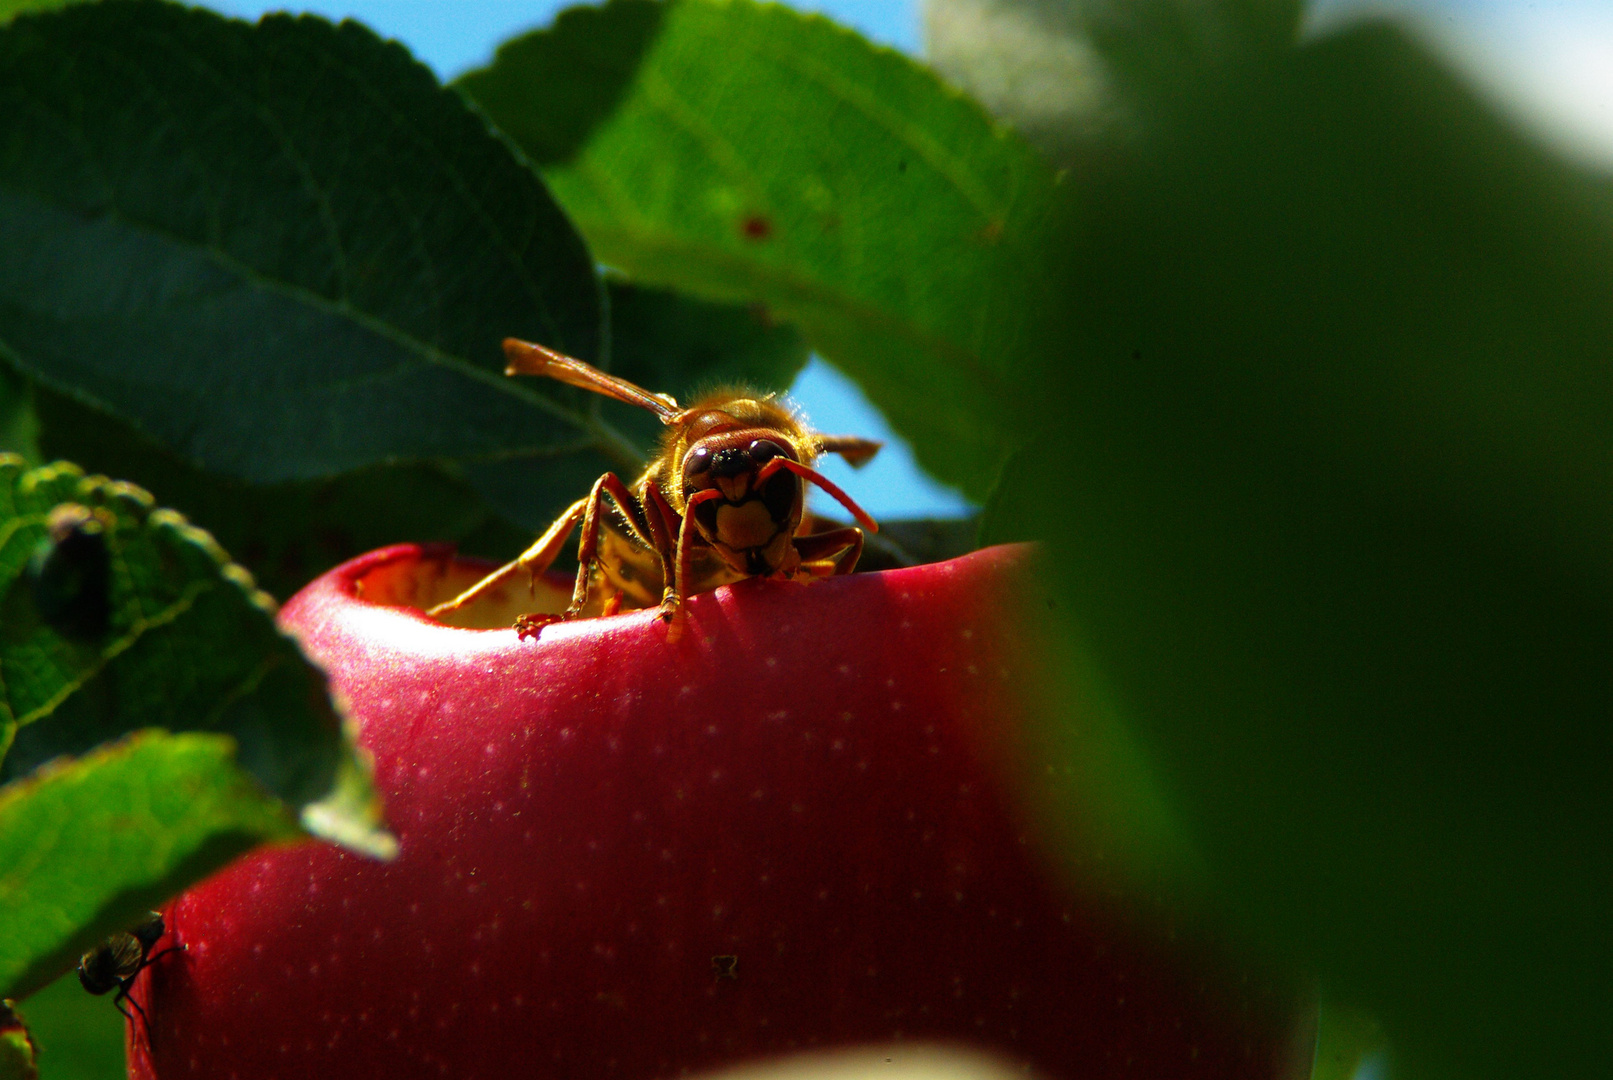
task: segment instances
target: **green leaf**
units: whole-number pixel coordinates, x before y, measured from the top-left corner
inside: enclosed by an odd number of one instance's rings
[[[711,303],[685,295],[613,279],[609,281],[612,334],[612,372],[652,390],[687,400],[716,385],[747,384],[764,391],[784,391],[806,364],[810,350],[795,327],[777,322],[765,307]]]
[[[255,485],[198,469],[121,420],[41,387],[37,397],[42,449],[47,458],[70,458],[89,471],[119,475],[159,495],[165,504],[183,508],[187,518],[207,528],[265,590],[284,599],[324,571],[358,554],[397,542],[451,542],[485,557],[512,558],[531,541],[531,534],[493,511],[475,488],[448,468],[427,464],[378,465],[327,479]],[[552,492],[544,487],[526,490],[527,499],[555,511],[578,496],[572,487]],[[595,475],[604,467],[589,459]]]
[[[467,75],[457,84],[542,167],[546,179],[599,258],[637,280],[732,302],[761,303],[859,381],[917,447],[922,463],[978,499],[986,492],[1013,429],[1013,375],[1038,305],[1043,228],[1056,203],[1054,174],[1032,151],[919,66],[816,17],[747,2],[615,0],[603,8],[564,12],[553,27],[503,45],[490,68]],[[555,77],[584,70],[587,82]]]
[[[1354,1080],[1366,1068],[1372,1068],[1374,1062],[1379,1063],[1377,1075],[1382,1075],[1382,1064],[1387,1062],[1389,1054],[1381,1026],[1375,1019],[1357,1011],[1330,1001],[1325,1001],[1319,1006],[1314,1062],[1310,1080]]]
[[[0,453],[15,453],[30,461],[38,461],[40,454],[38,444],[38,421],[35,413],[32,390],[27,380],[4,364],[0,362]]]
[[[1326,992],[1379,1016],[1405,1076],[1595,1076],[1613,1053],[1604,1005],[1613,952],[1605,927],[1613,866],[1602,854],[1613,829],[1608,659],[1613,650],[1613,366],[1613,182],[1565,164],[1519,134],[1402,32],[1377,24],[1319,41],[1200,55],[1178,65],[1179,41],[1129,38],[1112,62],[1133,84],[1145,138],[1085,186],[1085,229],[1050,239],[1069,255],[1059,275],[1070,326],[1024,375],[1024,446],[988,507],[987,536],[1041,538],[1049,551],[1047,590],[1066,614],[1065,665],[1096,671],[1137,754],[1134,777],[1153,781],[1186,840],[1178,862],[1247,936],[1316,976]],[[1092,739],[1083,704],[1072,696],[1046,742],[1079,763]],[[1147,821],[1117,783],[1112,821]]]
[[[297,812],[316,835],[333,834],[332,813],[352,811],[339,827],[341,841],[372,853],[385,853],[394,842],[378,829],[374,798],[352,799],[353,754],[325,692],[324,677],[272,623],[273,604],[208,536],[171,511],[153,509],[146,492],[61,464],[27,472],[19,460],[0,458],[0,718],[17,730],[1,767],[0,778],[16,781],[59,755],[78,755],[131,731],[150,727],[221,732],[233,737],[243,769]]]
[[[613,275],[607,278],[611,331],[611,371],[654,391],[669,392],[683,400],[719,384],[745,384],[768,390],[784,390],[805,363],[809,351],[795,328],[775,321],[763,306],[712,303],[679,293],[633,285]],[[496,516],[537,532],[545,528],[608,469],[614,469],[629,482],[658,443],[664,428],[648,411],[596,397],[589,402],[632,447],[638,462],[610,461],[592,453],[543,458],[520,454],[465,465],[461,476]],[[462,549],[485,556],[512,557],[526,542],[510,550],[503,534],[485,528],[462,542]]]
[[[140,480],[217,531],[282,595],[346,556],[395,540],[451,540],[484,555],[513,555],[516,529],[539,529],[609,467],[633,474],[658,433],[640,417],[549,381],[505,379],[497,341],[514,334],[594,358],[601,304],[591,258],[539,182],[480,121],[399,49],[355,26],[271,17],[255,28],[159,4],[105,6],[20,22],[0,35],[0,99],[11,98],[0,161],[0,209],[29,258],[0,269],[0,349],[34,377],[47,452]],[[630,376],[656,389],[731,379],[783,385],[805,355],[798,336],[750,306],[732,308],[623,285],[614,333]],[[626,438],[600,416],[611,415],[633,435]]]
[[[31,992],[77,961],[78,954],[106,935],[132,924],[140,914],[259,843],[299,836],[295,816],[236,765],[235,742],[226,735],[145,731],[79,758],[55,763],[0,790],[0,909],[6,912],[7,932],[0,940],[0,986],[7,994]]]
[[[520,454],[456,468],[452,463],[379,465],[320,480],[255,485],[199,469],[123,420],[41,386],[34,393],[40,449],[46,458],[68,458],[93,471],[119,475],[147,488],[206,528],[274,595],[286,597],[323,571],[362,552],[397,542],[451,542],[480,557],[510,559],[613,463],[595,453],[531,458]],[[790,383],[808,355],[798,333],[751,308],[713,304],[672,293],[611,282],[614,370],[644,385],[683,394],[717,383],[741,382],[779,390]],[[612,422],[646,448],[654,446],[661,427],[648,413],[623,406],[612,413]]]
[[[298,827],[372,854],[386,854],[394,843],[376,828],[377,810],[366,774],[342,739],[319,676],[272,624],[268,602],[210,539],[170,512],[153,510],[145,493],[59,465],[29,472],[15,460],[0,462],[0,706],[6,719],[24,725],[3,765],[11,781],[0,790],[0,909],[7,912],[7,933],[0,942],[0,989],[25,993],[54,977],[90,943],[259,842],[301,835]],[[108,744],[118,734],[148,725],[218,731],[175,735],[151,730]]]
[[[123,1018],[105,997],[88,996],[74,973],[69,973],[27,998],[26,1019],[41,1059],[43,1080],[124,1080],[127,1075],[124,1045],[126,1026]]]
[[[795,327],[777,322],[764,305],[737,305],[707,302],[681,293],[636,285],[613,275],[607,278],[612,332],[612,372],[655,392],[666,392],[685,404],[715,387],[741,385],[767,392],[785,391],[808,360],[811,351]],[[601,407],[611,423],[647,449],[658,446],[663,427],[651,413],[634,407],[607,401]]]
[[[0,27],[15,16],[23,13],[47,11],[66,6],[72,3],[84,2],[82,0],[0,0]]]
[[[857,565],[857,571],[862,572],[912,566],[948,560],[975,550],[979,523],[971,518],[951,519],[894,519],[880,522],[880,532],[866,534],[864,552]]]
[[[398,47],[356,24],[272,15],[253,26],[170,4],[112,3],[17,19],[0,33],[0,222],[12,256],[0,264],[0,352],[44,384],[120,415],[205,469],[256,481],[309,480],[387,461],[602,452],[631,463],[635,455],[564,387],[503,377],[499,340],[515,334],[592,359],[600,337],[599,285],[591,256],[540,182],[464,103]]]

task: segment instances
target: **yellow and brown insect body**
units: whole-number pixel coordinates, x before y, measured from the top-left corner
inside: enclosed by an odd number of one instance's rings
[[[143,1009],[129,995],[136,977],[146,968],[168,953],[181,950],[184,946],[175,946],[152,955],[151,950],[166,932],[165,922],[161,914],[152,911],[145,920],[127,932],[116,932],[82,955],[76,972],[85,991],[97,996],[116,990],[114,1005],[126,1018],[133,1019],[124,1007],[124,1001],[133,1006],[150,1028]]]
[[[550,566],[573,529],[580,527],[578,575],[571,606],[559,617],[527,616],[517,626],[525,634],[554,619],[575,617],[587,609],[591,593],[600,598],[602,612],[611,613],[626,602],[637,608],[659,604],[670,625],[669,640],[678,636],[684,597],[748,577],[819,577],[851,572],[861,551],[863,533],[853,526],[803,535],[805,483],[814,483],[843,504],[866,529],[878,527],[846,494],[811,468],[820,454],[832,451],[859,465],[876,453],[879,443],[850,437],[826,437],[808,430],[790,410],[772,397],[737,388],[714,391],[685,409],[667,395],[654,394],[543,347],[510,339],[505,342],[509,373],[543,375],[649,409],[666,425],[658,456],[630,488],[611,472],[602,476],[588,496],[573,504],[521,557],[429,613],[436,615],[456,610],[517,573],[541,574]]]
[[[763,480],[762,469],[775,459],[796,460],[797,450],[775,430],[756,426],[712,431],[692,445],[682,459],[681,479],[682,509],[686,516],[691,500],[705,492],[716,491],[694,504],[694,521],[702,537],[735,572],[748,576],[791,575],[799,562],[792,542],[800,527],[804,509],[804,485],[800,477],[779,469]]]

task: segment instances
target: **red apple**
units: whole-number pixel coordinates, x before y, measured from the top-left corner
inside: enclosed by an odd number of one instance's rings
[[[1031,842],[1012,792],[1010,761],[1037,671],[1007,599],[1027,587],[1027,550],[1000,547],[941,564],[801,584],[752,580],[691,599],[687,634],[674,644],[651,611],[549,626],[537,638],[439,625],[415,608],[448,594],[477,571],[441,553],[404,545],[359,558],[321,577],[286,605],[282,616],[352,707],[402,852],[387,865],[312,843],[256,853],[185,895],[170,908],[171,940],[189,947],[157,965],[140,988],[155,1040],[131,1029],[133,1077],[224,1080],[451,1077],[649,1080],[789,1051],[901,1040],[971,1044],[1052,1078],[1297,1076],[1294,1011],[1205,961],[1206,953],[1152,939],[1107,903],[1060,878]]]

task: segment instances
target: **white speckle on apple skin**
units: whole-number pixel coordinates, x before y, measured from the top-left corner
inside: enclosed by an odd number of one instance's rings
[[[1274,1047],[1288,1037],[1280,1007],[1235,997],[1231,1009],[1205,998],[1207,977],[1080,896],[1039,859],[1002,780],[1022,721],[1012,690],[1035,680],[992,610],[1005,593],[1000,552],[981,552],[954,565],[832,579],[803,589],[756,581],[690,599],[690,636],[669,648],[661,623],[638,616],[580,621],[524,643],[508,631],[454,631],[400,610],[367,607],[361,621],[315,585],[284,608],[358,711],[402,852],[392,864],[367,863],[309,845],[257,854],[179,901],[176,911],[197,943],[183,972],[151,981],[165,1020],[153,1050],[158,1069],[200,1061],[201,1075],[256,1080],[306,1075],[413,1080],[444,1073],[465,1080],[606,1080],[615,1075],[676,1076],[790,1048],[905,1036],[985,1045],[1053,1080],[1104,1075],[1116,1046],[1145,1074],[1209,1080],[1276,1080]],[[386,1038],[340,1038],[356,1001],[385,1022]],[[710,957],[741,955],[739,980],[716,980]],[[360,651],[385,660],[385,678],[360,670]],[[363,622],[364,649],[341,644]],[[297,918],[287,920],[282,897],[298,895]],[[977,676],[1019,674],[1006,689]]]

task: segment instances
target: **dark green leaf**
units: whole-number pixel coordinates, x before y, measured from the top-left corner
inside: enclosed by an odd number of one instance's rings
[[[0,214],[11,214],[30,258],[0,273],[0,347],[37,378],[47,451],[138,479],[216,530],[281,594],[356,551],[399,540],[454,540],[483,555],[508,556],[519,546],[505,520],[539,529],[608,467],[632,474],[657,433],[639,417],[623,418],[637,445],[600,422],[597,402],[553,383],[503,378],[498,339],[522,335],[591,358],[597,337],[598,287],[588,254],[536,180],[476,118],[402,53],[355,26],[270,17],[258,29],[152,4],[115,6],[21,21],[0,37],[0,58],[14,56],[0,87],[15,102],[0,163]],[[623,286],[616,336],[630,377],[658,389],[728,379],[783,385],[805,355],[798,336],[759,313]]]
[[[27,999],[26,1019],[42,1058],[42,1080],[125,1080],[127,1073],[124,1045],[126,1026],[124,1019],[105,998],[96,998],[86,994],[75,974],[69,973]]]
[[[50,458],[71,458],[92,472],[115,473],[159,494],[163,503],[183,508],[188,518],[207,528],[265,589],[284,599],[328,568],[365,551],[397,542],[452,542],[488,558],[513,558],[531,539],[530,534],[491,511],[480,494],[445,468],[426,464],[374,466],[330,479],[272,484],[250,484],[197,469],[119,419],[42,388],[38,395],[42,450]],[[553,493],[551,512],[577,497],[575,487]],[[541,503],[548,489],[528,493]],[[595,476],[601,467],[590,457]]]
[[[80,953],[108,933],[130,926],[141,913],[261,842],[299,836],[295,815],[236,766],[235,742],[225,735],[146,731],[76,759],[61,761],[0,789],[0,908],[6,912],[6,934],[0,937],[0,990],[9,995],[29,993],[77,962]]]
[[[1613,1052],[1604,1004],[1613,951],[1605,928],[1613,865],[1604,855],[1613,825],[1613,664],[1613,365],[1613,183],[1566,165],[1521,136],[1402,33],[1375,25],[1322,41],[1173,60],[1181,43],[1125,38],[1112,63],[1136,84],[1145,140],[1088,183],[1086,229],[1062,238],[1068,330],[1025,375],[1026,444],[988,510],[987,536],[1041,537],[1049,546],[1049,589],[1064,614],[1066,669],[1092,672],[1121,719],[1139,791],[1154,785],[1214,895],[1242,928],[1317,975],[1330,995],[1378,1015],[1408,1076],[1595,1076]],[[1102,725],[1071,709],[1047,739],[1071,762],[1102,760]]]
[[[685,404],[714,387],[743,384],[764,391],[782,391],[788,388],[810,355],[802,335],[792,326],[776,323],[764,306],[711,303],[684,294],[636,285],[613,276],[607,279],[612,327],[612,372],[654,391],[668,393]],[[609,401],[602,407],[608,419],[642,447],[654,448],[664,428],[654,416],[643,410]]]
[[[1315,1058],[1310,1080],[1353,1080],[1375,1064],[1380,1076],[1389,1056],[1381,1026],[1371,1017],[1335,1003],[1324,1001],[1318,1011]]]
[[[543,167],[544,175],[599,257],[636,280],[735,302],[762,303],[863,384],[901,432],[915,439],[922,463],[978,498],[984,494],[1006,447],[1014,409],[1013,374],[1037,299],[1043,250],[1036,239],[1053,206],[1054,177],[1033,152],[920,67],[824,21],[774,6],[689,0],[667,5],[617,0],[602,9],[573,9],[553,26],[504,45],[491,68],[468,75],[458,84]],[[576,67],[596,75],[587,85],[554,76]]]
[[[0,453],[8,452],[17,454],[30,461],[39,461],[38,424],[33,405],[32,388],[26,379],[4,364],[0,362]]]
[[[764,306],[715,304],[672,292],[609,280],[612,337],[612,372],[653,390],[687,401],[706,388],[728,384],[749,384],[767,392],[787,389],[808,359],[809,349],[794,327],[778,323]]]
[[[377,465],[330,479],[255,485],[199,469],[120,419],[42,387],[36,392],[40,447],[47,458],[70,458],[90,470],[122,476],[156,493],[210,531],[271,592],[284,598],[326,569],[361,552],[396,542],[453,542],[469,553],[496,559],[512,558],[611,464],[594,452],[530,458],[519,454],[458,467],[448,464]],[[709,303],[617,282],[611,286],[615,370],[644,385],[683,394],[718,382],[746,382],[773,389],[787,386],[806,358],[806,348],[792,328],[771,323],[757,310]],[[647,450],[654,445],[660,426],[649,414],[623,407],[612,418]]]
[[[322,477],[385,461],[602,451],[629,462],[634,456],[562,387],[504,378],[499,340],[515,334],[592,359],[600,336],[599,286],[591,257],[539,181],[481,121],[402,49],[357,25],[271,15],[255,27],[175,5],[114,3],[16,19],[0,35],[0,218],[11,256],[0,265],[0,349],[39,381],[123,416],[205,469],[261,482]]]
[[[640,0],[624,3],[617,1],[601,12],[579,6],[561,12],[553,30],[527,34],[502,45],[491,70],[472,72],[458,81],[458,86],[479,102],[535,163],[545,166],[568,162],[585,153],[591,140],[633,90],[647,56],[655,46],[668,5]],[[542,73],[545,85],[541,88],[522,84],[522,73]]]
[[[879,532],[866,534],[864,552],[857,565],[858,573],[944,561],[973,551],[980,523],[973,518],[952,519],[902,519],[881,521]]]
[[[75,974],[69,973],[27,999],[26,1020],[42,1058],[42,1080],[125,1080],[127,1073],[124,1047],[125,1021],[108,1000],[87,995]]]

